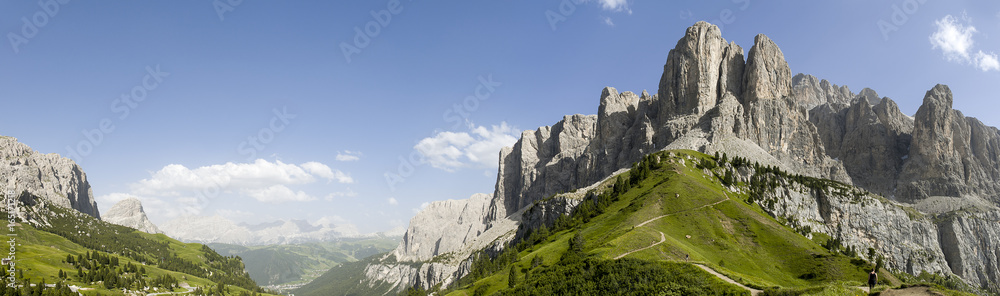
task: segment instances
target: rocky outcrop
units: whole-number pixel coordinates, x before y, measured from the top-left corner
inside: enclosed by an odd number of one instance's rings
[[[912,139],[908,160],[903,168],[898,181],[898,198],[911,201],[919,200],[931,196],[979,196],[1000,205],[1000,134],[996,128],[986,126],[976,119],[964,117],[961,112],[952,109],[953,98],[950,89],[944,85],[937,85],[926,93],[923,103],[915,115]]]
[[[751,102],[757,100],[778,99],[790,96],[792,87],[791,83],[792,77],[791,72],[782,52],[773,41],[763,34],[755,36],[754,45],[749,52],[746,64],[746,70],[744,82],[744,102]]]
[[[490,203],[491,195],[485,194],[477,194],[468,199],[437,201],[430,204],[423,210],[411,219],[407,231],[399,245],[393,252],[397,260],[417,262],[431,260],[436,256],[462,249],[468,245],[486,230],[482,220],[486,213]],[[475,246],[468,246],[475,250]]]
[[[129,197],[118,202],[107,212],[103,215],[103,221],[132,228],[151,234],[162,233],[147,217],[144,211],[140,200],[133,197]]]
[[[13,137],[0,136],[0,175],[10,179],[14,186],[13,190],[18,193],[27,192],[39,198],[43,202],[75,210],[100,219],[100,214],[85,173],[76,163],[69,158],[65,158],[53,153],[43,154],[33,150]]]
[[[844,248],[851,247],[864,257],[868,257],[866,250],[870,247],[875,249],[877,254],[886,257],[887,266],[892,269],[918,274],[922,271],[933,273],[946,272],[945,256],[942,250],[937,228],[931,219],[920,214],[913,209],[854,188],[816,190],[787,179],[778,180],[779,186],[761,196],[761,207],[772,216],[781,218],[798,228],[828,235],[833,238],[840,238]],[[753,171],[743,175],[742,179],[748,180]],[[874,258],[865,258],[874,262]]]
[[[879,103],[873,106],[869,103],[869,99],[878,94],[866,88],[849,106],[828,103],[817,107],[810,111],[810,121],[816,125],[828,155],[842,161],[854,184],[873,192],[889,197],[895,196],[896,182],[909,152],[913,120],[901,113],[895,102],[888,98],[876,99]]]
[[[1000,210],[994,209],[984,211],[976,209],[961,211],[948,216],[938,223],[939,235],[944,256],[947,261],[950,271],[974,285],[984,287],[991,287],[995,291],[1000,290],[1000,238]]]
[[[811,110],[818,106],[826,104],[834,104],[845,105],[850,104],[855,96],[847,86],[838,86],[829,82],[825,79],[821,80],[811,75],[799,73],[793,77],[792,82],[793,86],[792,93],[799,105],[808,110]]]

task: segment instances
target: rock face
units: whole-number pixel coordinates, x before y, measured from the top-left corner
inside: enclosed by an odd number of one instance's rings
[[[136,229],[150,234],[162,233],[147,217],[144,211],[140,200],[136,198],[130,197],[120,201],[114,205],[109,211],[104,214],[103,221]]]
[[[597,115],[571,115],[552,125],[524,132],[516,145],[501,150],[497,183],[492,198],[477,196],[465,201],[447,201],[427,208],[413,219],[404,241],[392,254],[398,262],[386,259],[367,268],[369,283],[393,283],[399,290],[415,284],[427,288],[439,283],[447,284],[465,274],[471,253],[478,249],[496,250],[511,238],[518,226],[535,227],[576,206],[565,199],[547,197],[591,185],[636,162],[645,154],[665,149],[691,149],[707,153],[724,152],[783,169],[787,172],[851,183],[896,200],[917,201],[929,196],[967,196],[1000,202],[1000,135],[998,131],[951,109],[951,94],[944,85],[932,88],[915,118],[904,115],[893,101],[865,88],[857,96],[847,88],[802,73],[793,77],[779,47],[765,35],[758,35],[745,60],[742,47],[723,39],[717,27],[701,21],[689,28],[668,54],[657,94],[622,92],[608,86],[602,90]],[[999,276],[994,248],[1000,223],[993,214],[933,213],[948,216],[939,219],[917,218],[891,200],[863,203],[825,198],[813,192],[773,193],[786,208],[772,213],[810,222],[824,232],[844,236],[847,242],[858,246],[874,244],[890,261],[888,266],[909,272],[931,271],[953,272],[969,282],[986,286]],[[526,208],[533,204],[542,205],[527,213]]]
[[[829,155],[842,161],[848,173],[856,185],[882,195],[890,197],[895,195],[895,183],[908,156],[913,126],[913,120],[901,113],[895,102],[888,98],[881,99],[875,98],[879,103],[873,106],[869,104],[869,99],[875,91],[863,92],[848,106],[837,103],[821,105],[810,111],[810,121],[816,125]]]
[[[477,194],[468,199],[462,200],[449,200],[433,202],[411,220],[407,231],[399,245],[393,253],[399,261],[425,261],[430,260],[435,256],[442,254],[441,250],[453,251],[461,249],[485,231],[485,225],[481,222],[488,208],[491,196],[487,194]],[[429,241],[433,241],[433,244],[425,244]]]
[[[792,92],[800,106],[808,110],[811,110],[818,106],[825,104],[832,104],[845,105],[850,104],[854,97],[854,95],[847,86],[837,86],[824,79],[820,80],[814,76],[799,73],[792,78],[793,87]]]
[[[922,106],[918,110],[914,120],[913,136],[908,161],[904,166],[898,182],[900,198],[913,201],[932,196],[979,196],[1000,204],[1000,135],[996,128],[986,126],[976,119],[964,117],[961,112],[952,109],[952,94],[948,86],[938,85],[926,93]]]
[[[0,136],[0,176],[11,179],[14,186],[14,191],[18,193],[26,191],[40,198],[44,202],[75,210],[94,217],[101,218],[89,183],[83,170],[72,160],[53,153],[47,154],[42,154],[19,142],[13,137]]]

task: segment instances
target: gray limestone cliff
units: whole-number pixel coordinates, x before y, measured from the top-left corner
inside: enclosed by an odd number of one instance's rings
[[[40,198],[42,202],[76,210],[100,219],[100,214],[85,173],[75,162],[68,158],[62,157],[55,153],[43,154],[33,150],[25,144],[19,142],[13,137],[0,136],[0,176],[7,179],[5,183],[18,194],[25,191]]]
[[[915,115],[912,141],[907,162],[903,167],[899,180],[897,197],[911,201],[918,200],[931,196],[976,196],[1000,205],[1000,143],[1000,133],[997,128],[986,126],[977,119],[963,116],[960,111],[952,109],[953,98],[950,89],[943,85],[937,85],[927,93],[921,106]]]
[[[151,234],[162,233],[147,217],[140,200],[133,197],[129,197],[118,202],[107,212],[103,216],[103,221],[132,228]]]

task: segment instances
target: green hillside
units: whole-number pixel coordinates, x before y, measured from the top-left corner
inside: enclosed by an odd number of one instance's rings
[[[318,277],[324,272],[341,263],[357,261],[372,255],[389,251],[399,243],[397,238],[347,238],[329,242],[321,242],[285,245],[253,246],[249,247],[225,244],[208,244],[212,248],[224,255],[241,257],[251,278],[261,285],[294,285],[307,283]]]
[[[25,208],[36,223],[20,223],[13,227],[15,231],[15,275],[17,284],[26,287],[16,292],[11,289],[0,295],[40,295],[43,283],[57,286],[45,288],[44,295],[67,295],[70,285],[80,287],[83,295],[124,295],[123,291],[166,292],[189,292],[194,295],[268,295],[248,276],[239,257],[222,256],[204,245],[182,243],[161,234],[153,235],[101,221],[90,216],[56,206],[37,205],[30,202],[19,205]],[[7,212],[2,212],[3,219],[7,219]],[[32,196],[21,200],[33,201]]]
[[[817,233],[808,238],[809,229],[793,229],[765,213],[751,196],[775,184],[770,178],[789,178],[817,186],[847,186],[830,181],[790,175],[774,168],[751,164],[740,158],[731,161],[758,171],[760,176],[748,184],[734,184],[732,173],[716,165],[725,159],[690,151],[666,151],[648,156],[629,172],[613,178],[598,188],[589,192],[572,214],[559,217],[553,225],[546,225],[528,232],[519,242],[492,258],[481,253],[473,263],[471,273],[445,290],[427,291],[409,289],[406,293],[414,296],[436,291],[439,295],[724,295],[750,294],[748,290],[728,283],[705,271],[710,269],[747,287],[772,295],[865,295],[861,287],[873,265],[857,257],[857,251],[842,248],[827,236]],[[298,295],[369,295],[382,291],[366,288],[357,277],[363,267],[345,265],[333,269],[314,283],[296,291]],[[880,269],[881,278],[900,284],[891,273]],[[743,189],[741,194],[725,189],[723,183]]]

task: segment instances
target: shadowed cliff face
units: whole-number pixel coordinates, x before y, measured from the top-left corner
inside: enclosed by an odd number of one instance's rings
[[[100,214],[93,196],[92,190],[82,169],[73,161],[53,153],[47,154],[42,154],[19,142],[13,137],[0,136],[0,175],[7,176],[13,184],[8,184],[18,193],[26,191],[40,198],[44,202],[76,210],[100,219]]]
[[[802,73],[793,77],[779,47],[765,35],[758,35],[746,56],[741,47],[722,38],[717,27],[702,21],[689,28],[668,54],[657,94],[622,92],[607,86],[601,91],[597,115],[569,115],[552,125],[524,132],[516,145],[502,149],[495,192],[488,200],[481,197],[430,207],[413,218],[406,239],[394,253],[396,258],[425,260],[446,254],[468,254],[475,249],[500,249],[520,223],[535,223],[559,215],[554,212],[535,217],[523,209],[550,196],[591,185],[636,162],[645,154],[665,149],[690,149],[708,153],[723,152],[795,173],[849,183],[896,200],[918,202],[930,196],[968,196],[993,201],[977,211],[939,212],[912,215],[896,202],[887,200],[874,204],[857,204],[837,200],[815,192],[774,194],[789,206],[780,215],[814,223],[814,229],[844,238],[858,248],[875,245],[893,268],[914,273],[925,271],[955,272],[974,285],[996,284],[999,248],[993,242],[1000,241],[1000,217],[995,205],[1000,204],[1000,135],[997,130],[951,109],[951,92],[942,84],[931,89],[915,117],[905,116],[890,98],[882,98],[871,88],[856,95],[847,88]],[[369,280],[394,283],[403,288],[416,283],[424,287],[453,281],[468,272],[469,260],[454,258],[447,262],[424,263],[418,267],[373,264],[367,268]],[[574,205],[566,204],[551,207],[569,212]],[[445,221],[449,217],[462,217],[457,221]],[[950,215],[936,218],[932,214]]]
[[[963,116],[961,112],[952,109],[953,98],[950,89],[944,85],[938,85],[927,92],[922,105],[916,113],[909,159],[904,166],[899,181],[899,197],[904,200],[915,201],[931,196],[964,196],[971,195],[985,198],[1000,204],[1000,156],[1000,134],[996,128],[986,126],[976,119]]]

